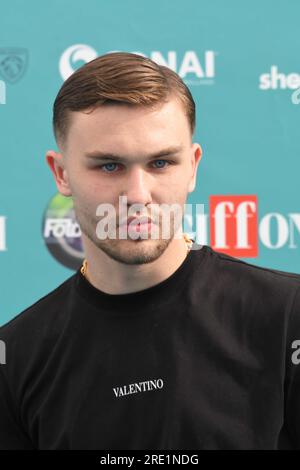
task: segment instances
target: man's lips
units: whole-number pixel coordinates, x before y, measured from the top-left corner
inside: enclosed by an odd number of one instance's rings
[[[120,224],[120,226],[127,226],[131,225],[131,227],[135,227],[139,225],[143,225],[152,224],[153,222],[151,218],[147,217],[136,218],[134,217],[130,217]]]
[[[146,231],[147,233],[152,232],[153,227],[154,223],[151,218],[147,217],[142,217],[138,218],[134,217],[129,217],[127,220],[120,225],[120,229],[126,231],[126,233],[129,232],[137,233]]]

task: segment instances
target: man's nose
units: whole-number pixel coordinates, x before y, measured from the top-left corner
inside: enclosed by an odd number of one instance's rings
[[[146,173],[143,169],[135,167],[137,168],[131,168],[126,177],[123,189],[122,194],[127,196],[127,204],[143,204],[145,205],[151,202],[150,181],[151,176]]]

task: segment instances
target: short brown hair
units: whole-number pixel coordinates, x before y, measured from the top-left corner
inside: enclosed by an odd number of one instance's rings
[[[56,141],[62,143],[66,138],[69,125],[69,111],[81,111],[95,108],[103,104],[122,104],[133,105],[156,106],[165,102],[172,96],[178,97],[187,116],[192,136],[195,129],[195,103],[190,91],[178,74],[173,71],[168,67],[159,65],[150,59],[137,54],[125,52],[112,52],[100,56],[84,65],[73,73],[63,84],[58,93],[53,106],[53,128]]]

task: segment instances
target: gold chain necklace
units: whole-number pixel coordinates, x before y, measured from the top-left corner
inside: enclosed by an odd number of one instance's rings
[[[184,233],[183,236],[184,240],[185,239],[187,246],[187,255],[193,244],[193,240],[189,238],[187,234]],[[86,277],[87,265],[87,260],[85,259],[84,258],[83,263],[80,269],[81,274],[85,277]]]

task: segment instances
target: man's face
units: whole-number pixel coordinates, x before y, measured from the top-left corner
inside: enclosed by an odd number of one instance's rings
[[[196,179],[196,170],[201,157],[201,148],[199,144],[192,144],[188,120],[181,103],[174,98],[159,107],[153,108],[137,106],[133,107],[118,104],[101,106],[90,113],[82,112],[72,112],[67,139],[62,155],[51,151],[47,153],[48,163],[55,176],[59,191],[66,196],[72,196],[77,220],[81,228],[83,240],[85,236],[97,247],[113,259],[126,264],[141,264],[155,261],[165,250],[171,241],[177,229],[174,225],[174,216],[170,220],[170,235],[166,238],[162,237],[162,212],[159,208],[160,204],[178,204],[182,209],[182,215],[188,193],[194,190]],[[119,210],[120,196],[127,196],[127,209],[134,203],[145,207],[143,212],[134,211],[124,215],[149,216],[157,225],[159,236],[155,238],[137,236],[120,239],[118,232],[119,225],[124,219]],[[116,238],[99,239],[96,230],[97,225],[101,219],[95,212],[100,204],[111,204],[116,210]],[[115,155],[121,158],[117,160],[108,157],[102,160],[95,156],[100,155]],[[171,147],[174,153],[152,157]],[[155,206],[155,211],[151,213],[150,204]]]

